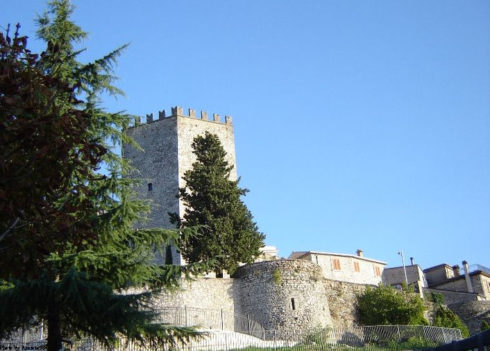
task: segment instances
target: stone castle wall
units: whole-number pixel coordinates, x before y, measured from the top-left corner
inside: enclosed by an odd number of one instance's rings
[[[183,214],[184,207],[176,197],[179,187],[184,187],[182,177],[186,171],[192,168],[192,164],[196,159],[192,149],[192,143],[195,137],[203,134],[207,131],[218,136],[227,154],[227,160],[234,168],[231,175],[231,179],[237,179],[233,128],[230,117],[226,116],[224,124],[220,119],[219,115],[214,114],[211,121],[205,112],[201,112],[201,118],[197,118],[194,110],[189,109],[189,114],[185,115],[182,108],[174,107],[170,116],[166,117],[165,112],[161,111],[158,119],[154,120],[152,115],[147,115],[147,123],[135,125],[127,130],[127,134],[137,142],[143,150],[139,150],[132,145],[124,144],[122,148],[122,154],[137,171],[131,176],[145,180],[136,190],[137,194],[142,198],[152,200],[152,210],[147,227],[175,228],[169,221],[168,211]],[[151,190],[147,187],[149,183],[153,184]]]
[[[166,290],[153,299],[153,307],[159,311],[165,322],[197,326],[209,329],[216,329],[235,330],[235,314],[240,312],[236,311],[237,293],[236,281],[232,279],[200,278],[189,281],[182,281],[181,286],[173,291]]]
[[[237,272],[236,277],[240,282],[240,289],[239,302],[242,313],[250,315],[267,330],[277,330],[277,338],[289,338],[291,333],[297,333],[319,327],[324,327],[331,324],[330,312],[323,282],[321,268],[317,265],[307,261],[299,260],[277,260],[257,263],[241,267]]]
[[[326,279],[322,276],[321,267],[315,263],[304,260],[276,260],[257,263],[240,267],[233,278],[202,278],[183,282],[181,287],[172,292],[165,292],[156,299],[154,305],[157,310],[168,310],[166,316],[168,321],[181,321],[185,319],[190,324],[216,329],[236,330],[238,324],[253,321],[261,325],[266,331],[265,336],[288,339],[293,336],[304,335],[318,328],[329,326],[340,328],[349,328],[358,324],[357,297],[365,291],[370,285],[337,281]],[[452,292],[458,295],[446,300],[450,308],[456,312],[474,333],[479,330],[482,320],[490,321],[490,301],[474,301],[476,294]],[[441,293],[443,291],[427,288],[426,293],[432,291]],[[429,308],[428,319],[433,320],[430,312],[434,308]],[[464,303],[452,303],[466,298]]]
[[[177,118],[167,118],[161,120],[127,129],[127,134],[139,144],[143,150],[139,150],[128,144],[122,144],[122,155],[137,170],[130,175],[143,181],[135,189],[139,198],[152,201],[151,211],[148,222],[139,224],[139,226],[150,227],[170,228],[174,227],[169,220],[168,212],[178,212],[178,202],[176,198],[178,186],[178,154],[177,131]],[[147,188],[151,182],[152,189]]]
[[[468,301],[470,302],[465,302],[453,304],[449,305],[448,307],[455,312],[468,327],[472,335],[480,332],[481,325],[483,320],[490,324],[490,301]]]
[[[224,315],[225,327],[229,328],[240,321],[231,321],[230,316],[239,315],[247,319],[259,323],[266,331],[274,331],[273,336],[277,338],[290,338],[292,334],[302,333],[321,327],[332,325],[328,303],[328,299],[320,267],[313,263],[302,260],[278,260],[261,262],[241,267],[237,270],[235,278],[222,279],[214,278],[202,278],[191,281],[184,281],[181,287],[172,292],[165,292],[154,299],[154,307],[159,310],[169,310],[173,315],[167,315],[169,322],[174,318],[188,318],[198,325],[205,325],[213,323],[221,317],[215,313]],[[202,318],[207,312],[202,310],[209,310],[209,316]],[[198,309],[196,316],[192,315],[193,311]],[[185,316],[174,316],[185,312]],[[346,315],[341,312],[337,315]]]
[[[331,316],[332,322],[335,327],[348,328],[358,324],[357,300],[357,296],[363,293],[366,289],[368,285],[328,280],[324,280],[323,284],[325,289]]]
[[[185,207],[181,200],[177,198],[179,187],[185,186],[182,178],[185,172],[192,168],[192,164],[196,159],[192,149],[192,142],[196,136],[203,135],[206,131],[218,136],[227,155],[227,161],[234,167],[230,176],[233,180],[237,178],[233,127],[231,117],[226,116],[224,121],[215,113],[210,120],[206,112],[201,112],[201,117],[197,118],[195,110],[189,109],[187,116],[180,107],[174,107],[170,116],[166,116],[165,111],[159,111],[159,119],[154,119],[152,114],[146,116],[146,124],[138,123],[126,131],[128,135],[135,140],[143,150],[140,150],[129,144],[122,144],[122,155],[136,169],[130,177],[141,179],[142,183],[134,190],[139,198],[151,201],[151,211],[146,221],[139,222],[138,227],[176,228],[171,222],[168,213],[176,213],[181,217],[185,212]],[[180,256],[175,247],[172,247],[173,264],[181,264]]]
[[[167,290],[155,299],[155,308],[159,309],[171,307],[184,307],[217,310],[222,310],[233,313],[235,312],[235,302],[237,295],[236,290],[235,279],[201,278],[189,281],[183,281],[180,287],[173,290]]]

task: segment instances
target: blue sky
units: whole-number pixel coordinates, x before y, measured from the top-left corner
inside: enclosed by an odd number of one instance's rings
[[[91,36],[81,45],[88,49],[84,55],[87,60],[98,57],[125,43],[131,43],[116,67],[120,87],[125,91],[126,97],[105,101],[106,108],[141,115],[176,106],[233,116],[238,167],[241,185],[250,189],[245,201],[267,238],[266,243],[277,247],[284,258],[294,251],[307,250],[350,253],[362,248],[366,256],[388,262],[389,266],[401,265],[399,250],[425,268],[441,263],[460,264],[462,260],[489,266],[490,218],[490,1],[460,1],[401,1],[253,0],[117,1],[75,0],[76,9],[73,19]],[[30,36],[30,48],[37,50],[43,47],[35,38],[34,18],[46,8],[44,1],[20,0],[2,2],[0,25],[22,23],[22,33]]]

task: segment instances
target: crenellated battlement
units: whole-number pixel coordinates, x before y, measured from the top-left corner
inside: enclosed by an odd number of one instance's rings
[[[206,111],[200,111],[200,116],[197,116],[195,109],[189,108],[187,114],[184,113],[184,108],[177,106],[174,107],[171,107],[170,114],[168,116],[165,110],[158,111],[158,118],[155,119],[153,113],[146,114],[146,124],[150,124],[151,123],[169,118],[178,117],[194,118],[200,120],[229,125],[232,125],[232,117],[225,114],[224,121],[222,121],[219,114],[213,113],[211,119]],[[145,123],[141,122],[141,118],[139,116],[135,118],[135,122],[132,127],[138,126]]]

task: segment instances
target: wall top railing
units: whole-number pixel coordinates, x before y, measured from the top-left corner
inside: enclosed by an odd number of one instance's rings
[[[177,106],[171,108],[169,116],[165,110],[158,111],[158,117],[159,118],[155,119],[153,113],[146,114],[146,124],[149,124],[161,120],[174,117],[183,117],[192,118],[200,120],[223,124],[230,125],[232,124],[232,117],[227,115],[224,116],[224,121],[222,121],[219,114],[213,113],[211,119],[206,111],[200,110],[200,116],[198,117],[195,109],[189,108],[187,114],[184,113],[184,108]],[[135,118],[134,127],[144,124],[139,116]]]

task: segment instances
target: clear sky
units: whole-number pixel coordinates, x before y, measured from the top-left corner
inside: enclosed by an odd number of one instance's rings
[[[104,101],[107,108],[142,115],[177,105],[233,117],[238,168],[242,186],[251,189],[245,201],[266,237],[267,244],[276,246],[284,258],[294,251],[305,250],[350,253],[362,248],[368,257],[385,261],[391,266],[401,265],[399,250],[425,268],[442,263],[460,264],[463,259],[490,267],[490,0],[391,0],[387,1],[311,0],[194,0],[172,1],[75,0],[76,9],[73,19],[91,36],[81,45],[87,48],[86,59],[96,58],[125,43],[131,43],[116,67],[120,87],[126,92],[127,97]],[[36,41],[34,18],[46,8],[45,2],[36,0],[1,1],[0,25],[20,23],[34,50],[43,47]]]

